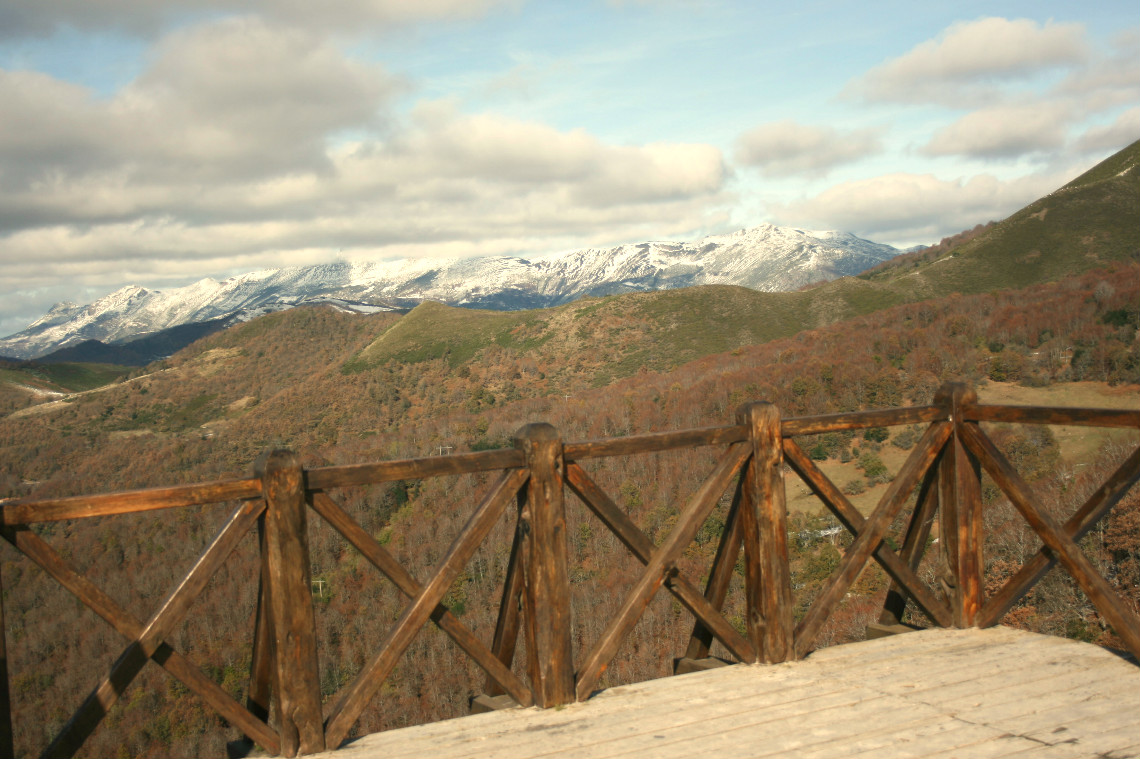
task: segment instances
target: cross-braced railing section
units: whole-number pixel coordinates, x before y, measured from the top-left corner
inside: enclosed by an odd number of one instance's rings
[[[1140,656],[1140,624],[1076,544],[1140,480],[1140,448],[1063,524],[1057,523],[981,426],[989,421],[1140,428],[1140,412],[984,406],[966,385],[947,384],[928,406],[786,419],[772,403],[747,403],[728,426],[567,443],[550,424],[529,424],[516,433],[514,448],[427,458],[305,469],[292,451],[272,451],[259,459],[252,479],[123,494],[2,504],[3,536],[120,632],[130,644],[45,752],[46,756],[72,755],[147,660],[155,660],[231,724],[271,753],[304,754],[340,747],[426,624],[432,622],[487,674],[486,694],[527,706],[551,707],[589,697],[655,597],[664,590],[693,616],[694,626],[681,662],[707,661],[714,640],[737,661],[772,663],[803,658],[819,643],[821,631],[872,559],[891,577],[879,623],[900,628],[904,610],[911,603],[936,626],[989,626],[1000,620],[1056,562],[1062,564],[1131,651]],[[238,508],[192,569],[146,622],[132,617],[28,528],[32,523],[228,501],[239,500]],[[336,531],[407,598],[402,611],[351,681],[327,698],[322,698],[307,527],[313,514]],[[212,574],[256,524],[261,558],[247,703],[240,705],[169,644],[167,639]],[[490,479],[462,528],[432,567],[416,576],[338,501],[340,491],[355,487],[472,474]],[[925,430],[874,508],[865,517],[796,441],[803,436],[899,425],[925,425]],[[580,507],[594,516],[636,560],[639,572],[596,638],[573,648],[574,616],[595,611],[572,608],[567,510]],[[675,517],[656,543],[600,484],[597,472],[618,457],[699,448],[713,451],[712,464],[698,484],[669,507]],[[852,535],[850,545],[797,621],[789,558],[785,478],[795,474]],[[981,472],[985,471],[1040,538],[1044,546],[999,591],[984,597]],[[493,635],[486,641],[445,604],[449,590],[503,519],[514,526]],[[684,572],[681,560],[716,507],[730,502],[703,588]],[[949,581],[934,589],[920,577],[920,565],[936,524]],[[744,618],[735,624],[726,613],[726,598],[741,566]],[[11,724],[0,722],[0,753],[11,755]],[[898,522],[906,523],[898,550],[892,550],[887,531]],[[514,666],[520,638],[527,656],[522,667]],[[448,505],[465,514],[463,502]]]
[[[266,503],[260,496],[261,484],[256,478],[172,488],[24,503],[10,502],[0,512],[0,535],[129,641],[107,674],[99,681],[49,745],[41,752],[43,757],[68,757],[75,753],[96,728],[150,659],[226,720],[273,753],[281,749],[277,734],[266,722],[264,713],[243,706],[168,641],[211,579],[266,512]],[[240,501],[212,542],[146,621],[136,617],[29,527],[33,524],[173,508],[187,508],[236,500]],[[7,655],[2,661],[2,713],[0,717],[0,755],[14,755],[8,693]],[[6,646],[0,646],[0,654],[6,654]]]

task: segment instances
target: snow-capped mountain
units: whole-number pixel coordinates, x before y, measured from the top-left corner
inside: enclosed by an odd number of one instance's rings
[[[123,342],[174,326],[222,318],[241,320],[303,304],[326,303],[344,309],[363,312],[412,306],[426,299],[456,305],[504,310],[555,306],[588,295],[677,288],[705,284],[733,284],[764,291],[787,291],[821,280],[856,274],[900,253],[897,249],[840,232],[803,230],[765,225],[725,235],[707,237],[692,243],[648,242],[605,249],[588,249],[529,258],[501,256],[461,259],[407,259],[392,261],[341,262],[258,271],[218,281],[209,277],[182,288],[160,291],[130,285],[85,306],[62,302],[23,331],[0,340],[0,355],[31,359],[85,340]]]

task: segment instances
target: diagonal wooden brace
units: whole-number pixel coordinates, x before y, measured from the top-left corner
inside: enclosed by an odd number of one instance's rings
[[[567,464],[566,479],[571,488],[578,496],[642,563],[647,565],[652,558],[654,547],[652,542],[620,508],[597,485],[578,464],[571,462]],[[689,611],[723,643],[728,650],[742,662],[753,663],[756,659],[756,651],[751,642],[730,625],[717,608],[688,580],[680,574],[672,574],[670,566],[667,570],[665,586]]]
[[[577,700],[585,700],[590,694],[626,636],[638,621],[656,592],[664,582],[668,569],[691,542],[723,492],[751,454],[751,443],[741,442],[732,445],[714,470],[689,500],[673,530],[654,554],[641,577],[625,600],[619,613],[606,629],[584,662],[579,672],[576,687]]]
[[[263,507],[260,501],[250,501],[238,507],[218,535],[178,586],[145,625],[139,635],[114,663],[110,672],[92,692],[45,751],[43,757],[72,757],[149,659],[156,654],[167,636],[182,619],[212,576],[232,552],[240,540],[255,523]]]

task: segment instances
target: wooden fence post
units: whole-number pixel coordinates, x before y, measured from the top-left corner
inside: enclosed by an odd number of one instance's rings
[[[742,406],[737,415],[738,423],[747,425],[752,445],[752,458],[742,476],[746,478],[741,515],[746,561],[752,566],[745,571],[748,585],[759,582],[759,588],[746,588],[749,609],[749,631],[757,648],[758,658],[770,664],[795,659],[794,627],[787,534],[786,496],[783,475],[783,453],[780,412],[777,406],[768,402],[757,402]],[[759,603],[759,620],[751,607]]]
[[[546,708],[575,701],[575,687],[571,640],[571,623],[564,493],[562,443],[554,427],[544,422],[524,426],[515,434],[514,445],[525,453],[530,474],[526,489],[526,498],[519,515],[519,529],[522,537],[521,554],[523,565],[523,600],[525,609],[528,668],[535,705]]]
[[[955,627],[975,627],[982,604],[983,542],[982,530],[983,526],[980,474],[980,465],[976,458],[965,449],[959,431],[964,422],[962,412],[964,407],[977,402],[977,392],[965,383],[951,382],[943,385],[935,395],[935,404],[945,407],[955,430],[943,453],[940,474],[940,504],[942,511],[940,534],[945,545],[944,556],[955,581],[952,603]]]
[[[14,745],[11,715],[11,708],[9,688],[9,679],[6,650],[6,622],[3,604],[2,581],[0,581],[0,759],[9,759],[14,756]]]
[[[254,467],[262,482],[263,495],[267,505],[265,521],[271,627],[274,640],[275,664],[281,753],[288,757],[325,751],[325,745],[322,715],[314,614],[311,598],[311,574],[306,517],[305,487],[299,457],[291,450],[274,450],[262,455]]]

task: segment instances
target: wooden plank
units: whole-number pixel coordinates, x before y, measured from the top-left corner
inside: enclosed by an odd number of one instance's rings
[[[591,458],[630,455],[707,446],[726,445],[744,440],[747,433],[745,429],[737,425],[643,434],[611,439],[565,443],[564,455],[567,460],[581,460]]]
[[[953,421],[955,432],[940,461],[941,483],[940,501],[945,505],[952,504],[953,524],[948,514],[943,525],[955,534],[956,552],[951,555],[956,579],[954,622],[957,627],[974,627],[983,601],[983,528],[980,471],[979,464],[961,444],[962,429],[972,423],[965,421],[965,412],[977,402],[977,393],[965,383],[945,383],[936,394],[935,401],[944,407]]]
[[[320,683],[316,642],[315,614],[312,605],[311,567],[309,553],[304,476],[298,454],[287,450],[271,450],[262,455],[255,464],[255,471],[261,480],[267,506],[265,518],[270,610],[280,723],[279,730],[282,754],[290,757],[324,750],[325,742],[322,721]]]
[[[758,513],[758,503],[765,498],[759,481],[765,477],[761,470],[763,465],[757,461],[755,440],[752,454],[738,481],[739,509],[738,513],[740,540],[744,558],[744,587],[745,627],[749,642],[756,652],[758,662],[775,663],[769,660],[774,655],[768,642],[767,628],[769,621],[780,624],[778,619],[769,619],[766,615],[765,581],[767,577],[764,572],[768,565],[763,552]],[[789,639],[792,632],[790,628],[786,633]],[[786,653],[786,646],[781,650]]]
[[[928,423],[947,419],[944,410],[936,405],[867,411],[863,411],[804,417],[788,417],[781,422],[781,433],[783,437],[879,427],[911,424]]]
[[[589,476],[578,464],[572,462],[567,465],[566,479],[572,490],[642,563],[646,565],[650,562],[655,548],[652,542],[636,525]],[[665,586],[697,620],[702,629],[709,629],[738,660],[748,663],[756,662],[756,649],[750,641],[739,633],[692,583],[683,576],[674,572],[675,566],[667,567]]]
[[[473,473],[521,467],[526,463],[520,451],[513,449],[495,450],[411,459],[386,461],[373,463],[314,468],[306,470],[306,483],[309,490],[313,491],[394,481]]]
[[[14,755],[14,747],[11,714],[11,706],[9,690],[9,677],[6,648],[6,621],[4,613],[2,577],[0,580],[0,759],[12,759]]]
[[[580,668],[576,690],[578,700],[583,700],[588,697],[629,631],[633,628],[655,593],[664,581],[666,570],[692,541],[719,498],[750,454],[751,445],[744,443],[734,443],[721,459],[711,475],[702,484],[686,505],[672,531],[656,552],[640,578],[625,600],[618,614],[607,627]]]
[[[871,517],[865,523],[825,587],[795,630],[795,648],[797,656],[802,657],[808,653],[825,620],[853,582],[881,541],[887,529],[905,503],[910,493],[929,468],[952,433],[953,427],[949,422],[935,422],[926,431],[883,496]]]
[[[111,671],[92,692],[44,752],[44,757],[71,757],[82,745],[146,663],[182,619],[214,573],[229,556],[242,538],[255,523],[261,510],[261,502],[253,501],[239,506],[211,544],[176,588],[144,626],[137,640],[126,649],[112,667]]]
[[[269,571],[267,535],[265,525],[265,516],[264,511],[258,519],[259,570],[259,583],[255,616],[248,692],[247,697],[247,709],[261,720],[268,721],[271,700],[273,672],[276,659],[272,626]]]
[[[322,492],[311,495],[311,504],[315,511],[351,543],[374,566],[392,581],[399,591],[409,598],[414,598],[422,592],[422,586],[406,569],[331,498]],[[456,617],[442,603],[432,611],[431,618],[451,639],[509,693],[516,702],[526,706],[531,706],[530,691],[523,682]]]
[[[106,621],[124,637],[133,641],[140,637],[144,628],[144,623],[131,615],[85,577],[76,572],[44,541],[25,527],[14,528],[6,527],[0,531],[5,539],[45,571],[89,608]],[[202,673],[200,669],[183,655],[164,643],[156,651],[152,658],[169,673],[202,699],[222,717],[242,730],[267,750],[276,753],[280,750],[277,735],[268,726],[245,709],[216,684]]]
[[[528,669],[535,705],[545,708],[569,703],[574,700],[574,672],[571,633],[572,628],[563,481],[564,460],[561,441],[555,428],[548,423],[524,425],[515,435],[515,445],[525,453],[529,470],[525,503],[519,517],[523,538],[521,546],[523,607],[526,612]]]
[[[733,501],[730,507],[706,585],[704,596],[718,613],[723,607],[728,590],[742,545],[742,531],[739,515],[743,500],[743,483],[739,479]],[[712,631],[697,618],[684,658],[696,660],[707,658],[713,637]]]
[[[486,537],[512,497],[526,480],[528,475],[527,471],[515,469],[504,472],[489,490],[447,552],[436,573],[404,611],[375,654],[352,683],[344,689],[329,713],[325,734],[327,745],[336,748],[343,742],[362,711],[396,664],[421,627],[425,624],[473,553]]]
[[[1079,542],[1129,491],[1140,479],[1140,448],[1137,448],[1117,469],[1074,513],[1064,525],[1064,530],[1075,542]],[[1058,559],[1046,547],[1042,548],[1018,570],[985,604],[978,618],[978,626],[985,627],[995,624],[1034,587],[1055,564]]]
[[[517,522],[513,538],[495,630],[492,641],[491,653],[509,670],[513,665],[519,631],[522,584],[522,565],[521,552],[522,533]],[[497,679],[489,675],[484,694],[492,699],[505,692]],[[520,514],[525,503],[525,492],[520,490],[518,496],[518,510]],[[525,705],[532,705],[533,701],[527,688],[528,701]]]
[[[916,506],[908,523],[899,557],[912,572],[917,572],[925,552],[926,544],[930,534],[938,504],[938,480],[939,462],[935,461],[920,487]],[[910,594],[905,585],[892,577],[892,582],[885,597],[883,610],[878,621],[881,625],[893,626],[901,624],[905,611],[907,600]],[[948,607],[939,604],[939,608],[944,609],[947,615],[947,626],[952,620],[952,614]]]
[[[113,493],[38,500],[12,500],[0,502],[0,523],[7,526],[103,516],[191,506],[260,497],[260,482],[254,479],[243,479],[212,482],[193,485],[144,489]]]
[[[742,517],[743,545],[753,567],[746,570],[746,580],[754,584],[755,590],[745,592],[753,608],[758,600],[760,609],[751,609],[749,621],[755,639],[763,648],[758,652],[766,663],[777,663],[797,658],[793,639],[794,629],[789,556],[787,544],[787,514],[783,472],[783,453],[780,412],[773,403],[759,402],[743,406],[738,412],[738,421],[749,426],[752,453],[751,460],[743,475],[745,482]],[[750,520],[755,520],[755,542],[750,546],[748,531]]]
[[[965,425],[960,429],[963,441],[981,461],[982,465],[1050,550],[1056,555],[1107,622],[1121,639],[1132,654],[1140,659],[1140,620],[1127,611],[1122,601],[1062,527],[1047,513],[1033,506],[1032,491],[992,441],[974,425]]]
[[[1109,428],[1140,428],[1140,411],[1116,409],[1044,407],[972,404],[965,411],[964,421],[978,422],[982,421],[1027,424],[1040,424],[1074,426],[1091,426]]]
[[[866,520],[839,489],[825,475],[794,440],[784,440],[783,445],[788,463],[836,517],[846,529],[856,536],[865,528]],[[953,619],[951,610],[934,595],[911,567],[881,541],[875,548],[872,555],[894,581],[911,596],[919,607],[936,625],[949,626]],[[929,471],[925,481],[932,480]]]

